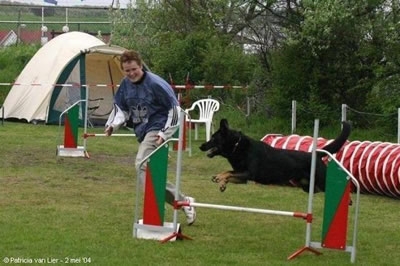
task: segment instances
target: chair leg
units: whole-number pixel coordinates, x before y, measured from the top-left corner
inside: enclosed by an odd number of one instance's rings
[[[209,141],[211,136],[211,124],[210,122],[206,122],[206,141]]]
[[[94,126],[88,117],[87,122],[87,126],[93,128],[94,128]]]
[[[195,140],[198,140],[198,123],[195,123]]]

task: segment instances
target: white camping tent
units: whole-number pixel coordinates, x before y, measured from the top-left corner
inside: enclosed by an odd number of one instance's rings
[[[104,98],[99,101],[99,108],[91,116],[103,119],[107,117],[112,108],[113,96],[123,75],[119,65],[119,55],[126,49],[116,46],[108,45],[94,36],[80,32],[69,32],[56,37],[39,49],[25,67],[16,80],[3,104],[4,119],[20,119],[28,122],[37,121],[42,121],[46,123],[58,123],[61,113],[74,103],[86,98],[86,89],[88,86],[88,99]],[[81,102],[81,116],[85,109],[85,102]]]

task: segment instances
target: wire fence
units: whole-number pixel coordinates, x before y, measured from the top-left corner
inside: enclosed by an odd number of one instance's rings
[[[113,9],[105,8],[86,8],[46,6],[14,5],[8,5],[0,4],[0,47],[23,44],[43,44],[57,36],[65,32],[72,31],[79,31],[88,33],[97,36],[106,43],[110,42],[111,22],[110,16]]]
[[[352,121],[353,124],[356,123],[357,127],[361,127],[362,124],[367,127],[373,127],[378,125],[374,118],[384,118],[382,119],[389,118],[393,125],[397,123],[397,143],[400,144],[400,108],[397,109],[397,112],[389,113],[385,114],[375,113],[358,110],[349,106],[346,104],[342,104],[340,111],[341,113],[341,121]],[[305,110],[298,107],[297,102],[298,101],[292,100],[291,115],[291,133],[294,134],[296,133],[298,115],[299,111],[305,112]],[[387,124],[387,120],[382,122]],[[392,126],[390,123],[389,127]]]

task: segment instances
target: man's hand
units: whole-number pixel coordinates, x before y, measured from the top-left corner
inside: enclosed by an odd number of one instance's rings
[[[158,136],[156,143],[157,146],[160,146],[164,141],[164,139],[162,137]]]
[[[111,136],[113,132],[113,127],[112,126],[108,126],[105,130],[104,132],[106,136]]]

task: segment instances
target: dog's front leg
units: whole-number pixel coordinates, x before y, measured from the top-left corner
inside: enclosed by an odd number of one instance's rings
[[[219,184],[219,188],[221,192],[225,191],[226,187],[226,185],[228,182],[229,177],[231,176],[233,172],[231,171],[227,171],[218,174],[212,178],[212,181]]]
[[[241,172],[227,171],[222,173],[221,173],[216,176],[213,177],[212,181],[218,183],[219,185],[220,191],[223,192],[226,190],[226,186],[228,182],[234,183],[237,184],[243,184],[247,183],[248,177],[248,172]]]
[[[218,183],[219,183],[221,179],[222,180],[227,178],[227,176],[231,175],[231,172],[233,171],[226,171],[221,173],[220,173],[215,176],[213,176],[211,180],[213,181],[211,182]]]

